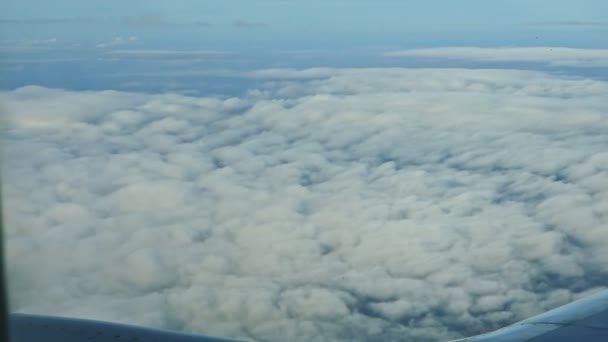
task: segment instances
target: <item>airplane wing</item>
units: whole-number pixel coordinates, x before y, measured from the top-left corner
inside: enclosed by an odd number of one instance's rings
[[[466,342],[528,342],[601,341],[608,341],[608,290],[547,312],[493,332],[455,341]],[[10,319],[10,334],[12,342],[52,342],[56,341],[67,342],[96,341],[165,342],[230,342],[231,340],[210,337],[190,335],[112,323],[87,320],[19,314],[11,314]]]
[[[104,342],[108,341],[117,342],[235,342],[237,341],[218,338],[185,334],[113,323],[89,320],[21,314],[10,314],[10,342]]]
[[[526,342],[537,342],[594,341],[608,341],[608,291],[604,291],[563,306],[498,330],[485,334],[459,340],[463,342],[505,342],[509,341]]]

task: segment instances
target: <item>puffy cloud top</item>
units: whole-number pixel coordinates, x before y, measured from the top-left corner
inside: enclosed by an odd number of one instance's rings
[[[494,329],[567,302],[604,285],[608,255],[608,121],[608,83],[525,71],[438,69],[345,69],[287,70],[275,69],[253,72],[250,77],[271,79],[241,98],[190,97],[171,94],[153,95],[103,91],[78,92],[29,86],[3,93],[5,148],[3,162],[8,266],[12,305],[15,311],[87,317],[259,341],[411,340],[428,341],[455,338]]]

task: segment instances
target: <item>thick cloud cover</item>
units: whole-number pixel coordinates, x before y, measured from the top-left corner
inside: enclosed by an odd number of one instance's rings
[[[1,94],[5,115],[4,187],[11,300],[15,311],[86,317],[262,341],[382,340],[431,341],[458,337],[497,328],[577,298],[606,285],[608,257],[608,102],[608,82],[510,70],[409,69],[345,69],[316,71],[276,70],[256,72],[274,78],[240,98],[200,98],[168,94],[154,95],[114,92],[67,91],[33,86]]]

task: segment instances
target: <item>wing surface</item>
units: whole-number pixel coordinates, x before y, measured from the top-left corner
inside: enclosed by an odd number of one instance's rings
[[[509,342],[513,341],[522,342],[537,342],[594,341],[608,341],[608,291],[604,291],[552,310],[498,330],[485,334],[459,340],[463,342]]]
[[[77,319],[19,314],[11,314],[10,319],[10,330],[11,342],[82,342],[87,341],[104,342],[108,341],[117,342],[235,342],[237,341],[211,337],[191,335],[119,324],[97,321]]]

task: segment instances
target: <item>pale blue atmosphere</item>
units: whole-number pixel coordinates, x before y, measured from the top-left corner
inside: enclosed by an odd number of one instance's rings
[[[265,48],[374,47],[390,44],[402,47],[442,45],[536,45],[536,37],[542,38],[542,43],[572,46],[600,47],[606,42],[601,33],[606,33],[605,14],[608,10],[608,3],[600,0],[578,1],[574,7],[571,1],[526,1],[522,0],[497,3],[479,0],[462,1],[457,4],[448,6],[445,1],[291,1],[211,1],[199,0],[157,1],[95,1],[61,0],[49,2],[28,0],[22,1],[10,0],[2,5],[3,34],[6,40],[56,38],[66,43],[93,43],[97,39],[108,39],[122,35],[139,35],[146,46],[154,46],[255,48],[262,44]]]
[[[120,78],[126,77],[131,85],[142,74],[161,71],[172,61],[171,69],[226,69],[249,70],[264,68],[434,66],[497,67],[496,63],[471,65],[465,61],[447,63],[443,60],[398,59],[382,56],[387,51],[407,49],[460,46],[483,47],[523,47],[532,46],[605,49],[608,29],[603,13],[608,13],[608,4],[604,1],[579,1],[574,7],[571,1],[511,1],[507,2],[465,1],[449,6],[443,1],[231,1],[180,0],[176,1],[96,1],[60,0],[56,1],[10,0],[3,3],[0,20],[0,37],[4,52],[1,59],[3,74],[0,84],[4,89],[29,84],[29,79],[48,85],[73,88],[93,88],[122,87]],[[159,50],[190,51],[188,55],[158,55]],[[591,72],[588,68],[577,72],[604,78],[604,70]],[[191,51],[223,53],[211,57],[206,53],[205,61]],[[147,54],[144,61],[135,51],[154,50],[157,54]],[[146,91],[155,89],[155,81],[146,80]],[[520,63],[519,68],[536,68],[540,66]]]

